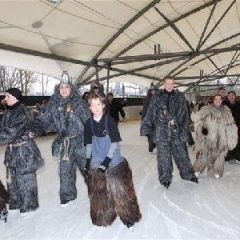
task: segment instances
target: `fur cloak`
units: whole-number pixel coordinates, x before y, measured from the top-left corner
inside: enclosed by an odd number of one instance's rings
[[[191,117],[194,122],[196,137],[195,149],[196,155],[196,160],[193,166],[195,172],[202,173],[208,165],[208,171],[213,172],[217,178],[222,176],[224,169],[224,165],[225,157],[228,151],[228,150],[232,150],[236,146],[238,138],[238,131],[231,112],[227,106],[223,106],[217,107],[214,105],[210,105],[203,107],[198,113],[192,113]],[[208,133],[205,137],[202,132],[203,128],[207,129]]]

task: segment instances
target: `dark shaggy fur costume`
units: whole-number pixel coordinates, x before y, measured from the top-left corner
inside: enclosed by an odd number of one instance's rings
[[[0,182],[0,218],[1,220],[5,220],[6,223],[7,215],[7,209],[6,204],[8,203],[9,199],[9,195],[7,191],[1,181]]]
[[[91,208],[91,215],[93,225],[104,226],[111,225],[117,216],[118,215],[123,223],[125,225],[129,227],[133,225],[141,219],[141,215],[134,188],[132,178],[132,173],[130,169],[127,160],[114,167],[110,169],[105,173],[98,172],[96,168],[92,168],[89,173],[88,186],[88,192],[90,200]]]
[[[77,89],[71,85],[71,93],[67,98],[63,98],[60,94],[60,84],[55,87],[55,92],[51,97],[46,107],[45,112],[37,116],[30,130],[36,134],[34,135],[41,135],[49,128],[50,124],[54,123],[58,135],[52,143],[52,155],[60,159],[60,169],[59,173],[60,181],[60,200],[63,204],[69,201],[76,199],[77,195],[76,181],[77,167],[85,178],[83,170],[86,160],[86,154],[83,137],[85,121],[91,116],[88,107],[81,97]]]
[[[187,146],[189,130],[189,114],[186,99],[183,92],[173,91],[169,93],[166,91],[161,89],[158,93],[153,96],[148,108],[145,116],[141,124],[140,135],[145,136],[151,135],[154,126],[154,141],[157,147],[157,154],[158,168],[159,180],[162,185],[170,184],[172,180],[173,166],[172,155],[178,168],[182,179],[192,181],[195,177],[193,169],[188,154]],[[164,115],[164,110],[167,106],[168,113]],[[174,125],[169,123],[174,120]]]

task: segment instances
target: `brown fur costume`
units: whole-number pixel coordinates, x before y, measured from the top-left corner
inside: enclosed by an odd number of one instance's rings
[[[5,220],[6,223],[7,217],[7,211],[6,204],[8,203],[9,199],[9,195],[7,191],[1,181],[0,182],[0,218],[1,220]]]
[[[227,106],[222,106],[219,108],[213,106],[215,105],[209,105],[204,107],[198,112],[191,115],[193,121],[194,121],[196,137],[195,149],[196,155],[196,160],[193,166],[194,170],[196,174],[201,174],[205,170],[206,166],[208,170],[208,174],[214,174],[217,179],[222,176],[224,171],[225,157],[228,151],[232,149],[236,146],[238,137],[237,128],[230,110]],[[202,132],[203,127],[207,129],[208,133],[205,137]]]
[[[96,168],[92,168],[89,172],[88,183],[88,192],[90,200],[91,209],[91,213],[92,223],[99,226],[104,226],[111,225],[115,219],[118,214],[121,220],[126,226],[130,227],[141,219],[141,215],[134,188],[132,178],[132,173],[127,161],[125,161],[114,167],[110,169],[105,173],[98,172]]]

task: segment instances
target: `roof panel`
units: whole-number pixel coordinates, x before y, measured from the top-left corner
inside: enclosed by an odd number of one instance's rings
[[[151,81],[155,79],[162,79],[165,75],[172,74],[182,80],[186,76],[186,82],[189,83],[189,77],[198,78],[201,70],[206,75],[219,72],[218,68],[230,66],[228,73],[239,73],[238,58],[239,49],[235,46],[240,42],[240,29],[239,18],[240,1],[219,0],[208,24],[207,22],[216,1],[212,0],[164,0],[142,1],[122,0],[95,1],[73,0],[63,1],[59,4],[51,4],[48,0],[18,1],[0,1],[0,47],[2,56],[6,56],[6,50],[10,51],[7,57],[1,58],[0,64],[19,67],[44,73],[54,77],[61,77],[61,70],[68,70],[71,76],[79,83],[93,80],[96,76],[93,58],[104,68],[98,74],[106,79],[107,68],[106,61],[113,64],[110,76],[119,72],[120,80],[124,71],[128,71],[130,80],[139,78]],[[154,49],[158,50],[157,43],[162,47],[159,56],[154,55]],[[206,27],[205,35],[201,35]],[[234,60],[234,65],[228,65]],[[217,28],[213,30],[218,22]],[[150,10],[145,10],[150,6]],[[227,8],[231,8],[227,13]],[[102,58],[107,58],[104,62]],[[120,64],[115,64],[117,60]],[[226,16],[222,16],[226,12]],[[90,69],[87,65],[91,65]]]

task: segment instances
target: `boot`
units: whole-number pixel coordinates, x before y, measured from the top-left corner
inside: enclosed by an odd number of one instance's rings
[[[161,184],[168,189],[169,188],[171,183],[168,181],[166,181]]]

